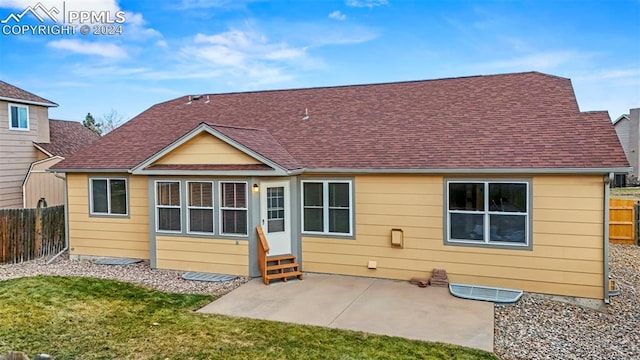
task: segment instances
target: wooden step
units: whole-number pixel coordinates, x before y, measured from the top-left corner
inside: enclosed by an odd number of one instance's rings
[[[268,265],[267,267],[267,271],[277,270],[284,269],[295,268],[296,271],[298,268],[298,264],[296,263],[286,263],[284,264],[272,265]]]
[[[268,285],[271,279],[281,279],[285,282],[287,281],[289,277],[294,277],[294,276],[301,280],[302,280],[303,276],[303,275],[300,271],[296,270],[297,271],[284,272],[280,272],[273,274],[267,274],[265,281],[265,284]]]
[[[295,256],[291,254],[281,254],[283,255],[279,255],[267,256],[266,261],[269,262],[275,261],[279,262],[287,260],[292,261],[290,260],[295,260]]]

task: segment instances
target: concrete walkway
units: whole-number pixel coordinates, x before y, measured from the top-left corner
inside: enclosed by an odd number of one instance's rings
[[[262,283],[262,279],[254,279],[203,308],[199,312],[210,313],[353,330],[412,339],[450,343],[493,352],[494,309],[492,303],[459,299],[451,296],[447,288],[420,288],[405,281],[400,281],[344,276],[305,273],[305,280],[290,280],[286,283],[276,281],[267,286]]]

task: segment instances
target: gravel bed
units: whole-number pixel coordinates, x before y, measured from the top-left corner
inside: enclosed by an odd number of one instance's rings
[[[503,360],[522,359],[640,359],[640,247],[636,246],[612,244],[610,248],[610,272],[621,290],[621,296],[611,297],[611,303],[602,311],[556,301],[533,294],[525,294],[516,305],[495,306],[494,350]]]
[[[179,293],[202,294],[220,296],[231,291],[250,279],[246,277],[239,277],[233,280],[219,283],[211,282],[185,280],[181,278],[184,272],[163,270],[152,270],[147,261],[129,265],[98,265],[88,260],[70,260],[66,252],[49,265],[46,264],[47,259],[40,259],[16,264],[0,265],[0,281],[14,278],[27,277],[39,275],[80,276],[86,276],[124,281],[138,284],[150,288],[168,292]]]

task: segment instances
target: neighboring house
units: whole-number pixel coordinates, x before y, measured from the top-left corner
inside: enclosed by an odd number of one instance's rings
[[[48,109],[59,105],[48,100],[4,82],[0,80],[0,208],[36,207],[39,199],[44,199],[49,206],[64,204],[64,181],[52,173],[47,173],[45,170],[80,148],[100,137],[76,122],[49,120]]]
[[[47,170],[52,166],[72,154],[100,138],[99,135],[85,127],[80,122],[49,119],[50,143],[33,143],[38,151],[38,160],[32,163],[23,183],[24,207],[37,207],[39,199],[45,199],[48,206],[64,204],[64,177]]]
[[[630,114],[624,114],[617,118],[613,123],[615,129],[620,143],[632,168],[631,175],[637,178],[640,173],[640,108],[630,109]]]
[[[451,282],[513,288],[534,292],[607,299],[608,261],[607,247],[609,174],[629,170],[607,112],[580,112],[570,79],[533,72],[523,73],[395,83],[192,96],[186,96],[155,105],[92,145],[92,151],[78,153],[53,166],[56,171],[66,172],[70,251],[73,256],[105,256],[149,259],[153,268],[258,276],[256,225],[263,226],[273,254],[293,253],[305,271],[398,279],[430,275],[434,268],[446,269]]]
[[[46,143],[50,141],[48,112],[48,108],[58,106],[57,104],[31,93],[4,82],[0,80],[0,208],[14,207],[19,208],[23,207],[24,200],[22,188],[23,182],[32,163],[39,159],[38,150],[34,147],[34,143]]]

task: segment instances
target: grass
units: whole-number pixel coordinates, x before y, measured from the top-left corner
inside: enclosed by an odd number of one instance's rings
[[[38,276],[4,281],[0,282],[0,355],[10,350],[25,352],[32,356],[43,351],[58,359],[325,359],[498,359],[495,355],[478,350],[438,343],[431,343],[325,328],[195,313],[192,311],[213,300],[211,296],[174,294],[151,290],[135,285],[116,281],[81,277]]]

